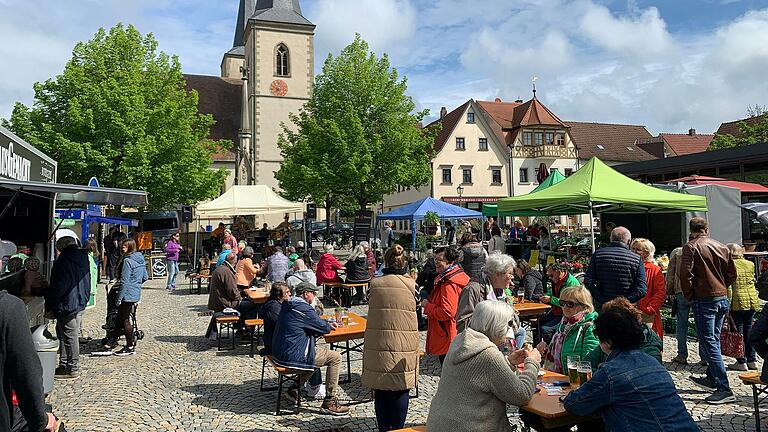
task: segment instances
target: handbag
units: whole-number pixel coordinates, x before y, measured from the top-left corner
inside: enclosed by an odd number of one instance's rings
[[[722,355],[734,358],[744,358],[745,352],[743,336],[739,331],[730,313],[729,313],[723,325],[720,337],[720,343]]]

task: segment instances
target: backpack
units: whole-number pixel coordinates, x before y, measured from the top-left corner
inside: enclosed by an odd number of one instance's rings
[[[764,270],[756,282],[756,287],[758,291],[758,296],[760,299],[768,301],[768,270]]]

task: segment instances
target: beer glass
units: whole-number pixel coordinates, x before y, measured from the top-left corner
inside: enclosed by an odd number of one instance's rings
[[[569,382],[572,387],[578,387],[580,384],[578,370],[579,364],[581,359],[580,356],[567,356],[567,371],[569,379]]]
[[[578,367],[578,377],[580,384],[584,384],[589,381],[592,377],[592,370],[590,362],[579,362]]]

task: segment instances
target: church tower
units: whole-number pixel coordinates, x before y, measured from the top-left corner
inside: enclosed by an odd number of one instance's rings
[[[277,143],[282,123],[290,125],[289,113],[297,113],[310,98],[314,80],[314,47],[313,42],[315,26],[301,14],[300,0],[240,0],[237,25],[232,49],[224,55],[221,66],[222,77],[243,78],[243,108],[237,155],[236,176],[238,184],[263,184],[277,189],[277,182],[273,174],[279,170],[282,159]]]

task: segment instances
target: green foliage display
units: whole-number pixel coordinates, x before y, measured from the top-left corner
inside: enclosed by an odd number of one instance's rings
[[[192,204],[218,195],[226,175],[224,170],[211,170],[212,155],[224,143],[205,140],[214,121],[210,115],[197,114],[198,97],[196,92],[187,92],[178,58],[157,50],[157,43],[151,33],[144,36],[133,27],[118,24],[108,32],[101,28],[90,41],[78,43],[62,74],[34,86],[35,96],[32,108],[17,102],[9,121],[3,121],[4,125],[58,162],[58,181],[85,185],[91,176],[96,176],[103,186],[144,190],[148,193],[149,208],[159,209],[178,204]]]
[[[431,178],[430,160],[433,154],[434,139],[439,130],[435,128],[423,129],[416,126],[429,114],[427,110],[415,112],[415,104],[406,93],[406,79],[399,77],[396,70],[391,67],[387,56],[378,57],[371,51],[360,35],[336,57],[329,55],[324,64],[322,72],[316,79],[313,95],[300,113],[289,118],[298,127],[294,130],[284,124],[279,143],[284,161],[276,176],[286,196],[293,200],[311,199],[323,206],[364,209],[371,203],[380,201],[384,195],[395,191],[398,186],[408,187],[425,185]]]
[[[440,224],[440,218],[438,214],[436,212],[432,211],[427,211],[425,214],[424,218],[424,222],[428,225],[432,226],[436,226]]]
[[[768,142],[768,114],[761,114],[762,118],[758,122],[751,126],[745,122],[739,122],[740,135],[737,137],[727,134],[716,134],[709,147],[708,150],[716,150],[743,146]]]

